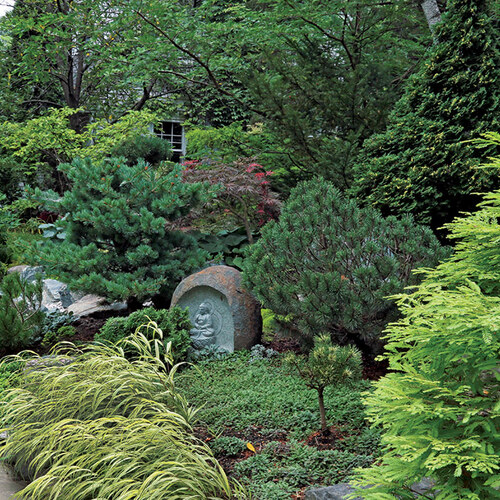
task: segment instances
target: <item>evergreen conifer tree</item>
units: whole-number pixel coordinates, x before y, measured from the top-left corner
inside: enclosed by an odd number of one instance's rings
[[[476,138],[488,130],[498,130],[500,123],[500,55],[499,49],[500,31],[488,9],[492,2],[485,0],[450,0],[442,21],[435,29],[436,40],[420,69],[409,82],[405,94],[397,104],[385,133],[374,136],[366,142],[357,169],[354,190],[358,198],[365,200],[385,214],[412,213],[417,221],[429,224],[435,229],[452,220],[459,212],[472,210],[478,201],[477,192],[486,192],[498,187],[498,174],[475,168],[485,157],[494,156],[495,146],[480,151],[470,148],[464,141]]]
[[[395,312],[395,307],[386,296],[402,291],[404,287],[416,283],[411,271],[415,267],[433,265],[448,253],[439,243],[429,228],[415,224],[410,215],[400,219],[393,217],[384,218],[372,207],[359,208],[354,200],[347,198],[329,182],[319,178],[298,184],[284,205],[279,220],[270,222],[263,228],[261,238],[250,247],[243,268],[245,282],[266,307],[286,317],[307,341],[321,332],[328,332],[336,342],[376,346],[379,335]]]
[[[207,253],[198,248],[193,237],[181,232],[168,230],[168,224],[187,214],[200,198],[201,184],[190,184],[182,182],[181,166],[176,166],[169,174],[154,169],[141,159],[134,166],[128,166],[124,158],[111,158],[95,164],[89,159],[77,159],[71,164],[63,164],[58,168],[68,176],[73,188],[53,205],[65,219],[66,237],[64,241],[43,241],[36,258],[44,266],[48,274],[52,274],[67,282],[73,289],[101,295],[110,299],[128,300],[132,304],[162,292],[165,296],[173,290],[179,280],[203,263]]]
[[[487,195],[479,210],[468,217],[457,219],[448,226],[452,237],[460,239],[452,257],[433,270],[426,270],[424,282],[412,293],[399,296],[399,303],[403,318],[388,329],[386,350],[391,372],[375,384],[375,391],[367,396],[367,414],[372,423],[383,428],[384,453],[378,466],[360,472],[361,483],[373,487],[358,490],[357,495],[372,500],[391,498],[412,499],[411,485],[425,477],[433,479],[436,498],[454,500],[462,499],[477,500],[500,498],[500,381],[499,366],[500,344],[499,328],[500,322],[500,189]],[[492,133],[491,137],[500,146],[500,135]],[[426,498],[435,498],[429,491]],[[496,172],[500,169],[498,158]]]

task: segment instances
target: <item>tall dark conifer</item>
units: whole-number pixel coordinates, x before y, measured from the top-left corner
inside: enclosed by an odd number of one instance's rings
[[[498,186],[498,172],[476,168],[479,163],[493,153],[492,148],[475,149],[463,142],[479,137],[483,132],[499,130],[500,104],[500,77],[499,28],[489,10],[490,2],[483,0],[451,0],[441,24],[436,27],[436,41],[420,69],[409,82],[405,94],[397,104],[385,133],[374,136],[366,142],[357,170],[355,194],[386,214],[412,213],[417,221],[430,224],[435,230],[461,212],[472,210],[477,202],[476,193],[490,190]]]

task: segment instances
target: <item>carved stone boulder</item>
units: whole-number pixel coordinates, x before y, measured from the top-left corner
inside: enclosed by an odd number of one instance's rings
[[[178,306],[184,308],[188,308],[192,325],[191,336],[194,349],[200,349],[213,345],[220,347],[230,352],[236,350],[247,349],[260,342],[262,323],[259,304],[252,295],[243,289],[241,274],[237,269],[223,265],[218,265],[207,268],[184,279],[177,287],[172,298],[171,307]]]

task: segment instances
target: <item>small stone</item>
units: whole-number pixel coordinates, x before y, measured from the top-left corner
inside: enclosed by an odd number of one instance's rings
[[[192,325],[191,336],[192,342],[195,349],[201,349],[214,345],[231,352],[242,349],[248,349],[260,341],[262,329],[262,321],[260,313],[260,305],[252,295],[243,289],[241,274],[238,270],[224,265],[218,265],[209,267],[184,279],[177,287],[172,298],[171,307],[178,306],[182,308],[188,308]]]
[[[304,499],[307,500],[344,500],[349,495],[356,491],[347,483],[340,483],[335,485],[327,487],[317,488],[312,488],[306,491]],[[356,500],[361,499],[361,497],[355,497]]]

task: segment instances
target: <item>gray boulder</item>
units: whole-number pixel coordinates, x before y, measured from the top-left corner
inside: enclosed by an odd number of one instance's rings
[[[345,500],[348,495],[352,494],[355,490],[347,483],[340,483],[335,485],[327,487],[317,488],[312,488],[306,491],[304,499],[307,500]],[[356,497],[355,496],[356,500],[361,499],[361,497]]]
[[[49,311],[57,310],[62,311],[69,307],[74,301],[73,297],[69,288],[65,283],[52,279],[45,279],[43,282],[42,307],[46,308]]]
[[[312,488],[306,491],[304,498],[306,500],[346,500],[349,495],[355,493],[354,488],[348,483],[340,483],[332,486],[319,488]],[[433,485],[432,480],[425,478],[417,483],[414,483],[411,488],[414,493],[415,498],[417,498],[421,495],[427,495],[427,498],[434,498],[433,494],[429,492]],[[361,497],[355,497],[351,500],[361,500]],[[370,489],[368,485],[365,489]]]
[[[11,273],[18,272],[21,278],[29,282],[34,282],[36,279],[36,275],[39,274],[44,275],[43,267],[39,266],[18,265],[10,268],[6,272],[10,274]]]

